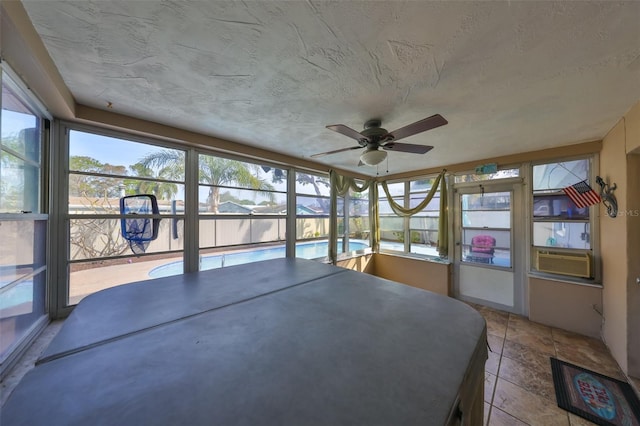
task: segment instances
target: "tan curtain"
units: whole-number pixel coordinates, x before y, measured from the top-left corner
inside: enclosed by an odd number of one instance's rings
[[[440,257],[448,257],[449,226],[448,228],[448,197],[446,180],[443,170],[440,188],[440,207],[438,229],[438,252]]]
[[[346,195],[350,189],[359,193],[367,190],[370,186],[375,187],[375,185],[371,185],[374,180],[365,181],[362,186],[358,186],[353,178],[343,176],[332,170],[330,170],[331,193],[330,198],[330,208],[331,212],[330,216],[329,237],[329,246],[328,253],[331,263],[335,264],[337,259],[337,248],[336,250],[338,236],[337,233],[337,197]],[[371,213],[371,199],[370,201],[370,215]]]
[[[384,191],[391,208],[398,216],[405,217],[411,216],[423,210],[432,199],[440,186],[440,207],[438,232],[439,230],[438,251],[440,256],[445,257],[448,253],[448,201],[445,174],[447,170],[443,170],[436,178],[431,189],[422,202],[414,208],[406,208],[396,203],[390,195],[386,181],[381,182]],[[377,233],[379,238],[379,230]]]
[[[369,212],[370,214],[370,227],[371,225],[370,239],[371,247],[373,252],[379,252],[380,232],[380,227],[379,225],[380,221],[379,217],[378,190],[378,185],[374,183],[371,187],[369,192],[370,206]]]

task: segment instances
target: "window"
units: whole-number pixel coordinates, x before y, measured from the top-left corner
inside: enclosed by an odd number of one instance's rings
[[[409,217],[402,217],[395,214],[392,209],[384,191],[380,185],[379,190],[380,242],[381,250],[416,254],[430,256],[438,256],[438,227],[440,203],[440,193],[438,189],[431,201],[419,212]],[[435,178],[431,177],[426,177],[410,181],[388,184],[389,194],[396,203],[406,208],[413,208],[419,205],[426,197],[433,185]]]
[[[512,266],[511,245],[511,192],[489,192],[480,194],[461,194],[462,236],[462,262],[468,262],[481,263],[508,268]]]
[[[563,191],[563,189],[577,183],[591,180],[590,159],[580,159],[576,160],[533,165],[532,240],[533,246],[531,263],[534,270],[559,274],[593,278],[593,272],[591,266],[592,248],[591,233],[592,225],[589,207],[578,208]],[[578,269],[567,269],[570,263]]]
[[[482,181],[504,179],[512,178],[516,178],[520,176],[520,168],[510,168],[508,169],[504,169],[498,170],[493,173],[464,173],[455,175],[455,183],[479,182]]]
[[[69,277],[67,300],[68,305],[76,304],[85,296],[101,289],[154,277],[183,273],[182,262],[184,239],[185,150],[166,148],[118,137],[97,134],[75,129],[68,129],[69,171],[67,178],[68,186],[67,229],[69,241],[68,265]],[[120,201],[122,197],[149,193],[157,198],[158,212],[144,211],[141,218],[133,221],[121,212]],[[149,241],[137,243],[126,230],[130,225],[151,226],[155,219],[159,225],[156,235]],[[180,262],[179,267],[161,269],[168,262]]]
[[[284,241],[286,236],[287,200],[287,170],[204,154],[199,154],[199,226],[200,270],[210,269],[262,260],[285,257]]]
[[[17,349],[29,336],[32,329],[46,321],[46,290],[47,274],[46,253],[48,218],[43,201],[42,177],[46,170],[43,162],[47,122],[41,108],[13,75],[2,65],[0,76],[2,90],[0,120],[0,315],[0,376],[17,353]]]
[[[313,174],[296,170],[295,174],[296,226],[296,257],[316,259],[325,259],[328,255],[328,246],[327,241],[329,232],[330,212],[330,180],[328,175]]]
[[[348,193],[343,197],[337,197],[337,216],[338,230],[337,253],[349,253],[364,250],[370,246],[370,238],[369,201],[369,190],[358,192],[350,188]],[[356,186],[361,187],[365,183],[361,181],[356,181]]]

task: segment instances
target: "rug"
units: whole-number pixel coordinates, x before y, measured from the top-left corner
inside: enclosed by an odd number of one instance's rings
[[[629,384],[551,357],[551,365],[557,401],[559,407],[586,419],[596,424],[604,426],[640,426],[640,402]]]

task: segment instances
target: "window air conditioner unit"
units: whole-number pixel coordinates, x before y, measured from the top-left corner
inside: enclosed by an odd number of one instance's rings
[[[538,271],[564,275],[574,276],[578,277],[591,278],[591,258],[589,253],[574,253],[539,250],[537,252],[536,266]]]

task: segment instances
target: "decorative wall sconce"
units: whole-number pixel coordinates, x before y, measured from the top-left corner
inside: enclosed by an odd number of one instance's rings
[[[617,201],[613,192],[617,187],[615,183],[611,186],[605,182],[600,176],[596,176],[596,183],[600,185],[601,189],[600,194],[602,201],[607,210],[607,213],[610,217],[615,218],[618,212],[618,208]]]

